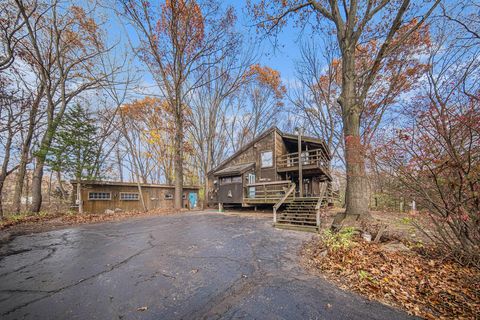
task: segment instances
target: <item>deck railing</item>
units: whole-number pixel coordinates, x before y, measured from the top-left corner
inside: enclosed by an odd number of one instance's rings
[[[326,197],[327,193],[327,185],[324,183],[322,183],[320,187],[320,197],[319,197],[315,208],[316,214],[316,225],[319,231],[320,225],[320,214],[323,202]]]
[[[281,180],[283,181],[263,182],[250,184],[246,185],[244,192],[244,202],[252,204],[274,204],[284,197],[284,196],[292,187],[293,183],[289,180]],[[290,192],[289,196],[294,197],[294,192]]]
[[[290,187],[285,193],[283,197],[273,206],[273,222],[276,223],[277,223],[277,210],[288,200],[286,199],[293,200],[295,197],[295,190],[296,186],[295,183],[292,183]]]
[[[302,151],[300,158],[298,152],[291,153],[279,156],[277,159],[277,168],[298,168],[299,160],[301,160],[302,165],[305,166],[315,165],[321,168],[325,173],[329,173],[329,162],[322,149],[313,149],[315,150]]]

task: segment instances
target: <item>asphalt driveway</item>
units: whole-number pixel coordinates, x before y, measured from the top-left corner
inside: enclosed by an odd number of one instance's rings
[[[269,219],[202,212],[134,219],[128,221],[105,223],[17,237],[0,249],[0,319],[214,319],[218,318],[249,319],[409,319],[406,314],[377,303],[370,302],[354,294],[343,292],[321,278],[307,273],[298,263],[297,254],[302,242],[312,236],[306,233],[273,229]]]

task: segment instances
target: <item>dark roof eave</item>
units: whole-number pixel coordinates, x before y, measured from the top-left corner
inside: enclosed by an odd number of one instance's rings
[[[124,182],[112,181],[92,180],[82,180],[81,183],[87,185],[96,185],[117,186],[136,186],[139,185],[135,182]],[[143,187],[165,188],[175,188],[175,186],[173,185],[161,184],[152,184],[140,183],[140,186]],[[200,189],[200,186],[183,185],[183,189]],[[71,185],[72,184],[76,184],[79,182],[76,180],[70,180]]]

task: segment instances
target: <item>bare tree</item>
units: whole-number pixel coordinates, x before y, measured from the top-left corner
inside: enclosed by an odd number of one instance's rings
[[[334,43],[328,37],[323,43],[323,50],[319,50],[318,44],[313,41],[303,43],[300,52],[300,58],[296,65],[296,73],[298,81],[290,89],[289,99],[293,106],[293,111],[301,120],[307,130],[306,133],[323,139],[327,144],[332,153],[340,163],[345,164],[344,156],[343,130],[340,106],[337,101],[340,91],[338,78],[340,77],[339,71],[336,65],[338,55],[338,51]]]
[[[0,5],[0,71],[9,68],[14,63],[15,59],[19,54],[17,51],[19,43],[25,35],[24,28],[25,21],[23,18],[21,13],[15,5],[13,0],[5,0]],[[37,8],[36,2],[31,3],[26,11],[27,16],[32,16],[35,12]]]
[[[370,1],[364,3],[354,0],[347,2],[330,1],[326,3],[315,1],[291,1],[277,0],[267,4],[267,0],[261,0],[249,6],[252,14],[258,23],[258,27],[267,34],[277,33],[286,23],[286,18],[293,17],[299,26],[303,26],[310,22],[328,28],[332,26],[337,40],[341,58],[341,91],[337,102],[341,105],[344,136],[347,179],[346,200],[346,215],[337,217],[336,223],[348,216],[351,221],[368,215],[368,185],[365,167],[365,156],[366,150],[361,140],[361,118],[373,109],[368,103],[372,87],[391,54],[398,53],[400,47],[410,40],[411,36],[420,29],[441,0],[436,0],[420,6],[412,3],[408,0],[396,1],[385,0],[380,2]],[[359,70],[359,58],[362,54],[371,57]],[[377,114],[377,119],[381,119],[382,111]],[[415,47],[415,42],[409,44]]]
[[[451,17],[439,16],[432,25],[434,36],[428,57],[428,70],[425,81],[414,98],[405,106],[395,131],[378,146],[376,157],[383,173],[388,174],[398,181],[404,193],[414,198],[430,219],[432,232],[425,232],[424,226],[416,226],[449,255],[464,263],[480,266],[480,221],[477,216],[480,209],[480,198],[478,193],[480,180],[480,58],[480,38],[473,36],[467,36],[461,22],[471,18],[467,11],[456,13],[454,3],[452,8],[445,9]],[[480,24],[469,23],[468,27],[473,34],[479,32]]]
[[[203,76],[198,77],[199,71],[207,69],[222,59],[222,49],[229,46],[224,44],[231,41],[230,35],[235,19],[232,7],[224,11],[215,0],[198,2],[194,0],[168,1],[164,4],[156,5],[143,1],[123,0],[122,5],[122,10],[135,28],[140,39],[139,53],[155,80],[163,98],[170,104],[175,116],[175,209],[182,209],[184,142],[185,118],[189,108],[186,103],[187,97],[197,88],[202,85]]]
[[[106,80],[107,76],[97,69],[95,62],[99,56],[108,52],[111,48],[105,48],[100,32],[99,26],[92,16],[93,9],[87,12],[82,7],[72,6],[67,10],[61,7],[61,1],[55,1],[47,5],[42,3],[42,14],[33,18],[28,15],[28,6],[21,0],[14,0],[24,21],[28,35],[23,43],[22,48],[26,51],[27,59],[34,62],[34,68],[45,91],[45,99],[47,116],[45,130],[42,135],[39,148],[35,153],[35,167],[32,182],[32,204],[30,210],[34,212],[40,211],[42,200],[42,181],[46,156],[62,118],[69,103],[83,92],[97,88]]]
[[[0,219],[3,219],[3,189],[6,178],[17,169],[18,165],[12,165],[11,162],[12,153],[14,152],[15,144],[22,129],[22,114],[25,112],[26,106],[29,102],[28,97],[24,97],[20,87],[15,87],[10,84],[12,77],[7,79],[0,76],[0,144],[3,150],[0,154],[1,163],[0,168]]]
[[[250,54],[246,54],[241,59],[241,44],[240,37],[235,45],[237,49],[231,50],[231,54],[222,61],[217,62],[215,65],[202,74],[205,84],[194,91],[190,97],[191,113],[188,119],[191,124],[188,128],[194,143],[195,158],[199,168],[201,180],[204,187],[204,196],[206,197],[209,189],[207,173],[225,158],[228,147],[228,140],[226,134],[226,122],[227,114],[231,108],[232,100],[246,82],[246,74],[250,66]],[[204,204],[208,200],[204,197]]]

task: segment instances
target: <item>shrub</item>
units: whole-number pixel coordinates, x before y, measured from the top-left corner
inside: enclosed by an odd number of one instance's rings
[[[329,229],[324,232],[322,238],[323,242],[329,251],[336,251],[340,249],[343,250],[350,248],[353,244],[352,238],[354,237],[355,228],[351,227],[347,227],[342,229],[338,232],[334,232]]]

